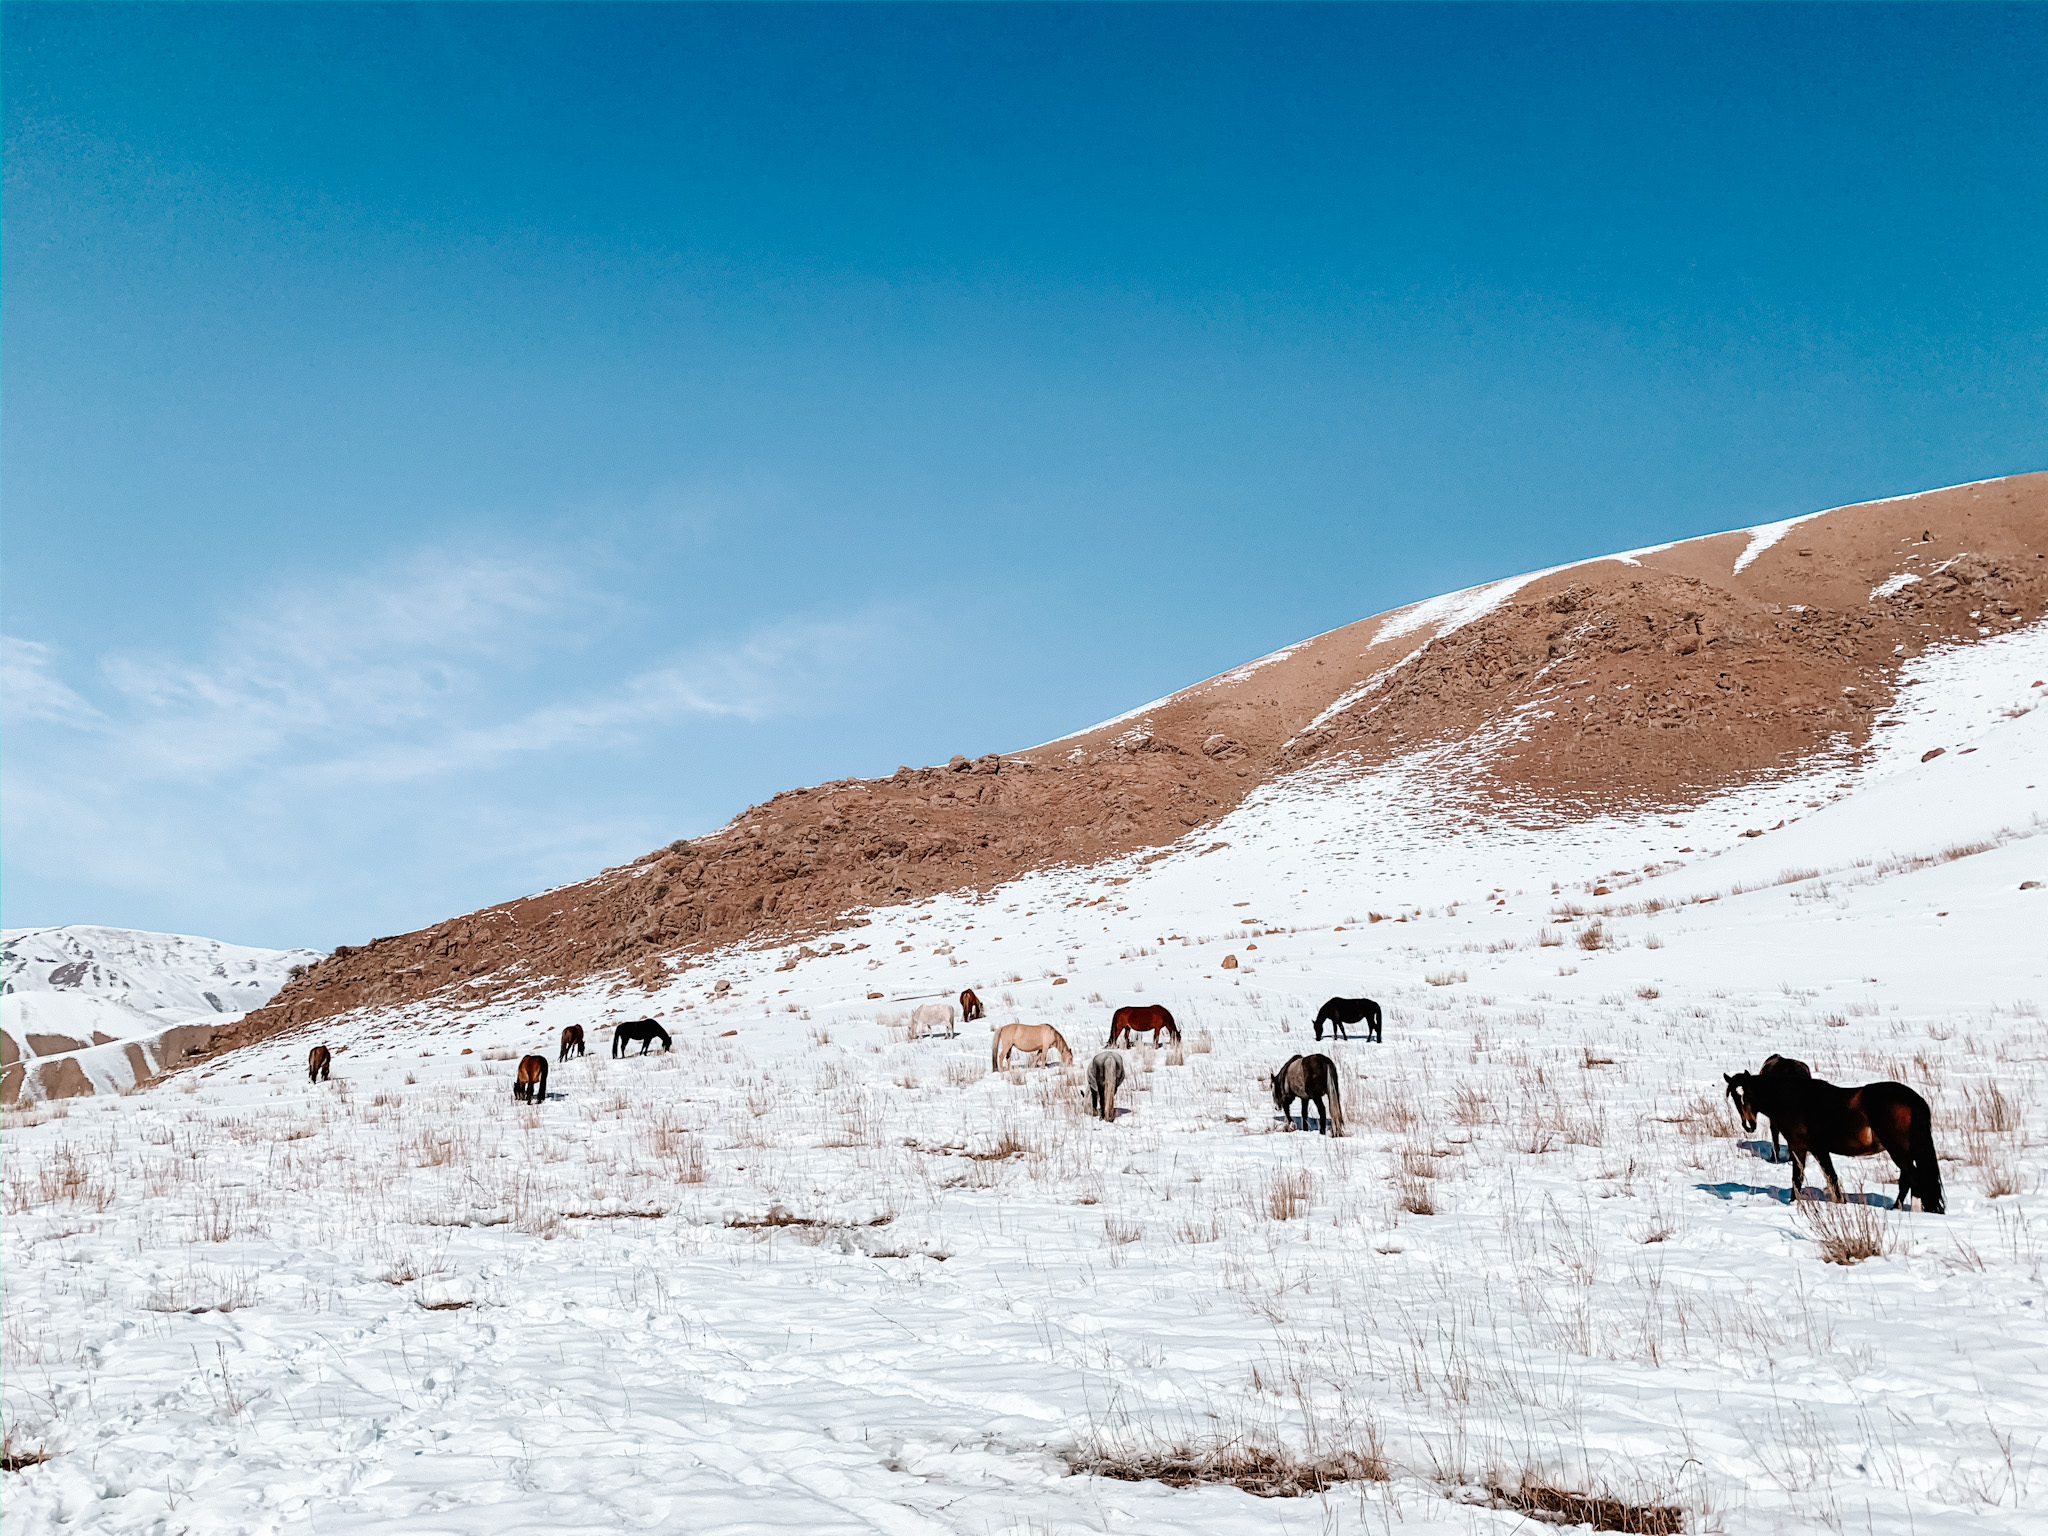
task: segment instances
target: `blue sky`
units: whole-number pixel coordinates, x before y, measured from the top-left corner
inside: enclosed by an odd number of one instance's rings
[[[7,4],[3,10],[5,179],[0,265],[7,734],[0,895],[7,925],[98,921],[275,945],[356,942],[560,881],[711,827],[780,787],[1046,740],[1301,637],[1425,595],[1560,560],[2048,464],[2048,14],[2037,7],[108,6]]]

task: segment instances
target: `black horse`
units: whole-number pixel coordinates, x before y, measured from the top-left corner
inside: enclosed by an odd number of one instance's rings
[[[1831,1197],[1838,1204],[1844,1197],[1830,1154],[1858,1157],[1887,1151],[1901,1173],[1894,1209],[1903,1209],[1916,1193],[1923,1211],[1940,1215],[1946,1208],[1931,1127],[1931,1110],[1923,1097],[1906,1085],[1886,1080],[1850,1090],[1797,1072],[1785,1072],[1723,1074],[1727,1093],[1747,1131],[1755,1131],[1759,1113],[1770,1117],[1775,1137],[1782,1131],[1791,1159],[1791,1200],[1800,1199],[1808,1152],[1818,1160]]]
[[[670,1034],[655,1020],[645,1019],[620,1024],[616,1027],[612,1044],[612,1056],[616,1058],[626,1054],[625,1046],[637,1040],[641,1046],[640,1054],[645,1055],[657,1039],[666,1053],[672,1045]]]
[[[1380,1005],[1375,1001],[1367,998],[1349,999],[1333,997],[1324,1004],[1314,1020],[1314,1033],[1317,1041],[1322,1040],[1325,1023],[1330,1024],[1333,1039],[1350,1039],[1345,1026],[1363,1021],[1368,1025],[1368,1041],[1382,1041],[1382,1017]]]

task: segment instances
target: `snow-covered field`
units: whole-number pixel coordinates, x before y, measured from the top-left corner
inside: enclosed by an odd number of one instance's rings
[[[51,1457],[6,1478],[8,1531],[416,1533],[612,1531],[921,1533],[1503,1531],[1527,1527],[1504,1495],[1539,1486],[1680,1510],[1687,1531],[2037,1531],[2048,1496],[2047,943],[2048,817],[2048,626],[1925,662],[1876,751],[1685,813],[1534,828],[1457,807],[1455,753],[1353,782],[1303,778],[1261,796],[1178,852],[889,912],[787,970],[788,951],[719,957],[652,998],[597,989],[524,1006],[344,1020],[141,1093],[16,1113],[5,1143],[5,1421],[10,1453]],[[1933,1102],[1950,1214],[1890,1213],[1887,1158],[1838,1165],[1876,1204],[1787,1206],[1787,1179],[1724,1109],[1720,1077],[1779,1050],[1837,1081],[1901,1078]],[[1087,1060],[1118,1002],[1166,1002],[1186,1032],[1180,1049],[1133,1049],[1136,1082],[1115,1125],[1088,1120],[1079,1066],[989,1071],[987,1025],[911,1041],[900,1019],[919,1000],[973,984],[996,1022],[1052,1021]],[[1340,1042],[1348,1135],[1288,1134],[1264,1087],[1331,994],[1377,996],[1387,1007],[1386,1043]],[[675,1031],[673,1053],[567,1062],[539,1108],[511,1102],[513,1060],[560,1030],[650,1012]],[[1329,1486],[1297,1498],[1100,1475],[1176,1462],[1194,1473],[1261,1459]],[[1819,1241],[1841,1223],[1874,1237],[1879,1257],[1829,1264]],[[315,1037],[338,1048],[332,1083],[304,1081]]]

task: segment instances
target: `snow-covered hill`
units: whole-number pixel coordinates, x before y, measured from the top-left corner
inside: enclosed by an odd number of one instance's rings
[[[138,1057],[126,1048],[132,1042],[147,1060],[166,1030],[201,1023],[226,1023],[265,1003],[286,981],[290,967],[318,962],[318,951],[259,949],[198,937],[83,925],[0,931],[0,1050],[4,1052],[6,1098],[133,1086]],[[73,1066],[52,1077],[55,1058],[73,1060]]]
[[[1851,1529],[1889,1536],[2032,1532],[2048,1499],[2048,1028],[2047,625],[1916,659],[1878,743],[1673,814],[1528,821],[1461,801],[1458,749],[1428,748],[1332,786],[1314,767],[1282,778],[1173,850],[884,910],[827,945],[717,954],[647,994],[599,982],[539,999],[356,1012],[206,1063],[164,1091],[14,1112],[5,1145],[6,1415],[11,1450],[51,1456],[9,1479],[9,1529],[322,1533],[790,1529],[843,1532],[1526,1532],[1524,1506],[1611,1495],[1651,1528],[1764,1533]],[[1840,1161],[1852,1205],[1788,1204],[1789,1172],[1727,1115],[1720,1077],[1780,1051],[1838,1082],[1903,1079],[1932,1103],[1949,1213],[1891,1212],[1888,1160]],[[997,1023],[1052,1021],[1087,1061],[1118,1002],[1165,1002],[1184,1028],[1179,1047],[1137,1047],[1116,1123],[1087,1118],[1080,1065],[991,1072],[987,1027],[910,1040],[906,1009],[973,984]],[[1265,1080],[1291,1053],[1321,1049],[1341,1064],[1346,1136],[1286,1134]],[[544,1106],[513,1104],[510,1071],[573,1022],[592,1027],[593,1054],[556,1065]],[[1324,998],[1365,994],[1386,1005],[1385,1043],[1314,1041],[1308,1023]],[[655,1013],[675,1034],[673,1053],[611,1059],[605,1024]],[[336,1048],[334,1081],[308,1085],[304,1053],[317,1040]],[[1266,1501],[1246,1489],[1322,1483],[1321,1492]]]

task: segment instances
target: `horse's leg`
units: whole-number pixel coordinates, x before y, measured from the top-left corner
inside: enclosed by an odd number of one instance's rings
[[[1834,1203],[1842,1203],[1845,1198],[1829,1152],[1825,1147],[1814,1149],[1814,1154],[1823,1172],[1829,1192],[1830,1200]]]
[[[1805,1173],[1805,1154],[1802,1148],[1792,1143],[1788,1137],[1788,1151],[1791,1167],[1791,1175],[1790,1202],[1796,1205],[1802,1197]]]
[[[1875,1126],[1881,1143],[1899,1170],[1900,1175],[1898,1191],[1894,1203],[1894,1210],[1903,1211],[1908,1209],[1915,1181],[1915,1167],[1908,1141],[1889,1124]]]

